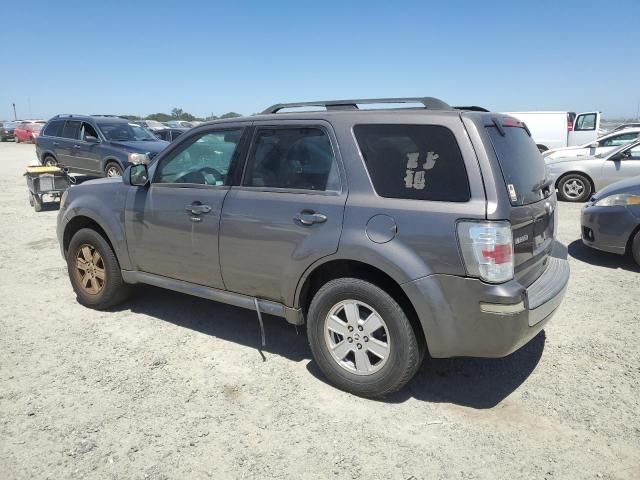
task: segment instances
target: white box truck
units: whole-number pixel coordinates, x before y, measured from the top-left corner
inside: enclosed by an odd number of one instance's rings
[[[601,116],[600,112],[577,113],[565,111],[530,111],[528,112],[503,112],[524,122],[529,129],[535,142],[541,152],[551,149],[585,144],[598,138]]]

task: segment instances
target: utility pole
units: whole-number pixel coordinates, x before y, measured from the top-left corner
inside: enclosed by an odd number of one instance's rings
[[[16,107],[15,103],[13,103],[12,106],[13,106],[14,116],[14,120],[17,120]]]

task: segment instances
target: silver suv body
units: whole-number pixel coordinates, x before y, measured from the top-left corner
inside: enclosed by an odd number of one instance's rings
[[[64,197],[58,219],[58,237],[79,302],[95,308],[107,308],[124,298],[129,284],[151,284],[284,317],[293,324],[306,324],[313,357],[334,385],[363,396],[381,396],[398,389],[414,375],[426,350],[433,357],[469,356],[502,357],[521,347],[540,331],[561,302],[569,276],[567,262],[555,243],[556,201],[553,183],[545,178],[545,165],[525,125],[513,118],[472,108],[459,110],[433,98],[419,99],[391,99],[395,102],[419,101],[424,109],[360,110],[365,100],[313,102],[327,111],[280,113],[287,105],[276,105],[262,115],[206,123],[188,131],[149,164],[130,167],[121,179],[102,179],[75,186]]]

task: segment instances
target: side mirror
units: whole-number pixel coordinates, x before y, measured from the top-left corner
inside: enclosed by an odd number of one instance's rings
[[[148,169],[146,164],[133,164],[135,165],[128,166],[125,170],[122,177],[124,184],[131,186],[136,186],[143,187],[149,184],[149,178]]]
[[[589,145],[590,148],[595,149],[599,147],[599,143],[598,142],[594,142]]]
[[[610,157],[609,160],[616,161],[624,160],[625,159],[630,157],[630,152],[627,150],[628,151],[620,152]]]
[[[94,143],[98,143],[98,141],[99,141],[97,137],[89,135],[86,135],[84,138],[86,142]]]

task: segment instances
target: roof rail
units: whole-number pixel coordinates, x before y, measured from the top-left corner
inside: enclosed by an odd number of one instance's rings
[[[483,107],[477,106],[456,106],[452,108],[454,108],[458,110],[475,111],[482,112],[489,112],[491,111]]]
[[[358,110],[358,104],[413,103],[419,103],[423,105],[425,109],[444,110],[450,110],[453,108],[443,101],[433,97],[408,97],[404,98],[385,98],[363,99],[338,100],[275,104],[264,110],[261,114],[273,114],[285,108],[308,107],[325,107],[327,111],[336,110]]]
[[[51,118],[72,118],[75,116],[72,114],[58,114]],[[74,115],[77,116],[79,115]]]

